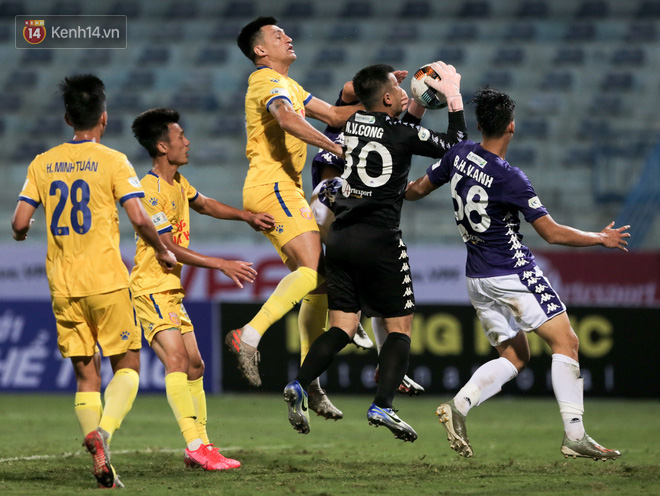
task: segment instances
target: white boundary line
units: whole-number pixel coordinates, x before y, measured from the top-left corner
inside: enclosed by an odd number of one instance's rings
[[[50,459],[57,458],[65,458],[84,455],[88,455],[87,451],[79,450],[78,451],[47,455],[35,455],[24,457],[0,458],[0,463],[4,463],[18,461],[29,461]],[[241,446],[235,446],[219,447],[220,451],[238,451],[242,450],[251,451],[282,450],[296,448],[300,446],[288,445],[272,445],[270,446],[258,446],[249,448]],[[150,449],[138,450],[123,450],[111,451],[111,455],[122,454],[130,454],[134,453],[139,454],[168,453],[183,453],[184,448],[175,449],[166,448],[154,450]],[[312,449],[329,448],[335,446],[332,444],[316,444],[314,445],[304,446],[304,449]]]

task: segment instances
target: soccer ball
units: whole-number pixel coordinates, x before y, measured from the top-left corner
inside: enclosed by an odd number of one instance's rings
[[[437,92],[426,84],[424,81],[425,75],[438,80],[442,78],[432,69],[430,64],[428,64],[423,66],[415,72],[411,81],[411,91],[414,98],[417,103],[422,106],[429,109],[440,109],[447,106],[447,102],[445,96]]]

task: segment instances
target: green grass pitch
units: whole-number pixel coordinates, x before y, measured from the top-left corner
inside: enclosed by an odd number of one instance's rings
[[[585,421],[589,433],[600,443],[623,452],[622,458],[611,463],[584,459],[565,459],[559,452],[563,432],[556,402],[551,399],[524,399],[496,398],[473,410],[468,417],[468,431],[476,456],[464,460],[450,449],[434,411],[443,398],[429,396],[416,398],[399,397],[394,401],[402,418],[415,427],[420,437],[414,444],[397,441],[387,429],[370,427],[365,419],[370,397],[330,395],[334,403],[344,411],[345,419],[335,422],[312,418],[310,435],[299,435],[288,425],[286,405],[278,394],[253,394],[208,396],[209,434],[225,455],[240,459],[243,465],[239,470],[212,473],[183,467],[183,441],[164,395],[139,395],[130,414],[112,441],[113,463],[126,486],[122,494],[159,495],[344,495],[534,495],[660,495],[660,402],[587,399]],[[81,447],[82,438],[73,410],[73,395],[0,394],[0,495],[80,495],[96,490],[89,456]]]

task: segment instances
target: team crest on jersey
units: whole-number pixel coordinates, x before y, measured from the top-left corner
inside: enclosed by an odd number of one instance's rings
[[[300,213],[303,218],[307,220],[312,220],[313,218],[310,208],[306,207],[302,208],[300,208]]]
[[[137,176],[133,176],[128,179],[128,181],[133,187],[137,188],[141,188],[141,184],[138,177]]]
[[[420,128],[418,132],[418,136],[421,141],[427,141],[430,137],[431,135],[429,130],[425,128],[421,127]]]
[[[278,224],[274,229],[278,234],[280,234],[284,232],[284,226],[282,224]]]
[[[349,183],[347,182],[349,181],[344,180],[342,185],[341,192],[343,196],[347,198],[350,197],[351,192],[351,188]]]
[[[148,201],[150,205],[155,206],[157,205],[158,201],[159,200],[155,197],[151,197]]]
[[[542,207],[543,206],[538,196],[534,196],[536,197],[531,198],[528,200],[528,204],[530,208],[538,209]]]
[[[177,326],[181,324],[180,318],[179,317],[176,313],[172,312],[170,312],[169,315],[171,321]]]

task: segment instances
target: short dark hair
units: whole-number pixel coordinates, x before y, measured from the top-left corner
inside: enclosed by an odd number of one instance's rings
[[[178,123],[180,117],[178,111],[168,108],[153,108],[142,113],[133,121],[132,128],[133,134],[138,141],[148,152],[151,157],[155,157],[158,155],[157,144],[161,141],[169,141],[169,124],[174,123]]]
[[[373,108],[377,103],[386,87],[391,84],[391,80],[389,76],[394,70],[392,66],[385,64],[378,64],[366,67],[357,72],[353,78],[353,83],[355,92],[358,98],[367,110]]]
[[[265,17],[261,16],[243,27],[237,38],[237,43],[243,54],[254,63],[256,62],[256,55],[254,52],[254,47],[262,27],[270,25],[277,25],[277,20],[271,16]]]
[[[106,109],[105,87],[103,82],[97,77],[91,74],[84,74],[67,77],[62,80],[59,85],[59,89],[63,99],[66,113],[69,121],[75,130],[87,130],[91,129],[98,124],[99,120]]]
[[[481,129],[482,134],[487,137],[501,137],[506,131],[507,126],[514,120],[514,114],[516,103],[509,95],[493,88],[487,86],[475,93],[475,98],[469,103],[476,103],[476,108],[475,113],[477,122]]]

